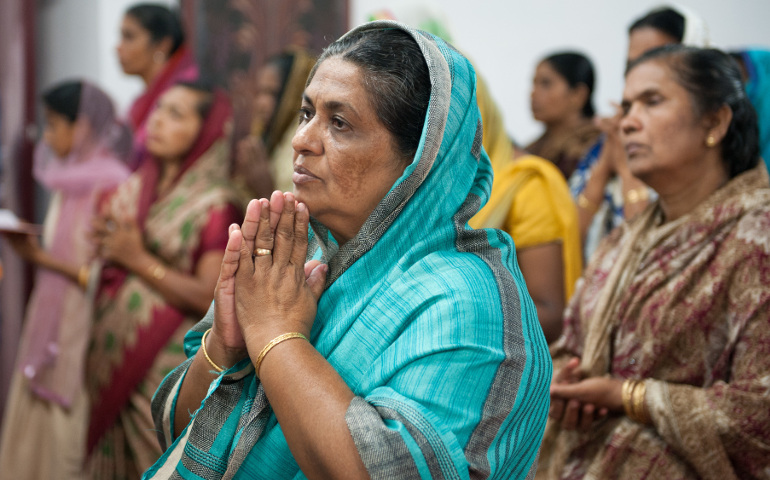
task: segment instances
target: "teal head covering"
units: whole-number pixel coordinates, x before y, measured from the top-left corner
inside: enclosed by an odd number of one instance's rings
[[[339,247],[324,226],[312,220],[309,256],[329,264],[327,288],[321,298],[310,340],[357,395],[348,408],[345,421],[371,478],[523,478],[533,473],[547,414],[552,365],[535,310],[516,263],[514,247],[509,235],[497,230],[471,230],[466,223],[488,199],[493,171],[481,144],[482,128],[475,96],[475,75],[469,62],[443,40],[392,21],[378,21],[359,26],[347,35],[377,29],[401,29],[413,38],[423,53],[430,74],[431,96],[419,146],[414,159],[352,240]],[[223,373],[211,386],[208,395],[179,439],[172,436],[175,400],[190,359],[165,378],[152,403],[161,444],[169,449],[144,478],[303,478],[248,360]],[[203,331],[212,326],[213,309],[185,338],[188,355],[195,355]]]
[[[760,153],[769,171],[770,169],[770,51],[762,49],[750,49],[741,53],[748,78],[745,88],[748,97],[755,109],[758,117]]]

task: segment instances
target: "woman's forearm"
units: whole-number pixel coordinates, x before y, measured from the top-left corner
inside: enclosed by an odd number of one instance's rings
[[[199,349],[185,375],[176,400],[175,416],[171,420],[175,437],[179,436],[191,419],[191,415],[200,407],[201,403],[206,396],[211,383],[219,374],[217,367],[226,370],[248,357],[248,352],[240,349],[227,349],[217,338],[212,329],[205,337],[206,345],[205,355],[203,348]],[[205,358],[207,353],[209,359]]]
[[[41,251],[39,257],[35,263],[41,267],[58,273],[64,276],[69,280],[75,283],[79,283],[79,277],[80,271],[83,265],[79,265],[71,264],[67,262],[59,260],[52,256],[46,251]]]
[[[518,263],[530,294],[537,309],[538,319],[549,344],[558,339],[562,329],[563,312],[565,304],[564,267],[561,242],[551,242],[516,250]]]
[[[293,455],[307,478],[369,478],[346,423],[345,416],[354,394],[333,368],[306,340],[292,339],[276,344],[264,358],[260,370],[260,380]],[[176,401],[175,416],[172,420],[175,436],[179,436],[191,419],[190,415],[198,409],[217,373],[200,348],[185,376]],[[244,358],[245,353],[224,350],[214,337],[207,335],[206,342],[208,355],[215,364],[221,367],[230,367]],[[251,358],[254,363],[263,347],[253,342],[255,347],[248,347]]]
[[[291,339],[276,345],[263,360],[259,374],[263,386],[293,455],[305,475],[311,478],[359,479],[369,477],[349,430],[345,418],[348,407],[355,395],[331,365],[306,341],[299,339]],[[250,346],[249,350],[252,361],[256,360],[262,347],[257,351]]]
[[[213,299],[219,265],[223,257],[223,252],[210,252],[204,255],[199,262],[198,270],[193,274],[188,274],[175,269],[148,252],[144,253],[133,260],[126,268],[138,276],[162,295],[167,302],[176,308],[203,316],[208,309]]]

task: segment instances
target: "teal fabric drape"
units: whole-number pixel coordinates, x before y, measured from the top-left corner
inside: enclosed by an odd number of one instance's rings
[[[747,96],[757,112],[759,128],[760,153],[769,171],[770,169],[770,51],[761,49],[751,49],[741,53],[748,76],[746,87]]]
[[[398,27],[413,37],[424,54],[431,75],[431,98],[420,146],[413,162],[372,213],[356,237],[339,247],[322,224],[312,222],[309,257],[320,258],[330,266],[327,288],[321,298],[310,341],[334,367],[356,395],[345,415],[352,437],[372,478],[522,478],[532,475],[547,415],[552,364],[534,307],[516,263],[514,242],[500,230],[471,230],[466,223],[488,199],[493,171],[481,144],[481,121],[475,97],[475,75],[469,62],[444,41],[395,22],[385,21],[368,23],[353,31]],[[156,421],[166,453],[144,478],[303,478],[249,361],[236,365],[213,382],[206,399],[180,438],[171,437],[175,399],[191,359],[168,376],[154,398]],[[213,323],[213,310],[188,334],[186,347],[190,357],[197,351],[202,333]]]

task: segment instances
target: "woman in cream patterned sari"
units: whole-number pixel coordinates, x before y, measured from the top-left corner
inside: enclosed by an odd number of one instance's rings
[[[227,241],[227,226],[240,218],[232,188],[228,182],[228,143],[225,131],[230,115],[229,104],[223,96],[190,84],[178,84],[164,93],[148,122],[147,148],[151,155],[133,175],[103,202],[103,214],[94,227],[100,254],[105,261],[95,305],[91,344],[87,360],[88,389],[92,405],[88,441],[88,468],[93,478],[136,478],[160,456],[161,451],[154,434],[150,408],[151,396],[165,375],[183,359],[182,337],[211,303],[218,270]]]
[[[635,219],[612,233],[600,246],[587,269],[568,308],[562,337],[552,348],[556,371],[551,389],[551,418],[544,438],[538,477],[553,479],[604,478],[642,479],[675,478],[710,479],[767,478],[770,453],[770,278],[770,189],[767,172],[759,160],[757,118],[742,88],[736,64],[722,51],[669,45],[646,54],[629,67],[623,101],[622,137],[632,173],[658,192],[660,198]]]

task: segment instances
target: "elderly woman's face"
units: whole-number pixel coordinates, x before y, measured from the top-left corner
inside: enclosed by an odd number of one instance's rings
[[[702,170],[708,132],[706,121],[696,114],[689,92],[678,84],[671,69],[664,62],[652,60],[636,66],[627,75],[622,104],[624,115],[621,121],[621,136],[627,156],[631,172],[650,186],[657,189],[661,182],[673,183],[685,181],[691,178],[693,173]]]
[[[294,150],[294,190],[297,200],[306,203],[311,215],[328,227],[340,243],[349,240],[359,231],[365,220],[403,172],[406,164],[397,151],[395,138],[378,119],[363,83],[363,73],[359,67],[338,57],[331,57],[322,62],[304,93],[298,128],[292,142]]]
[[[190,88],[182,86],[174,86],[169,89],[161,96],[155,109],[148,118],[146,147],[150,153],[161,160],[170,161],[179,161],[191,149],[200,132],[203,121],[197,110],[197,105],[202,99],[202,94]]]

